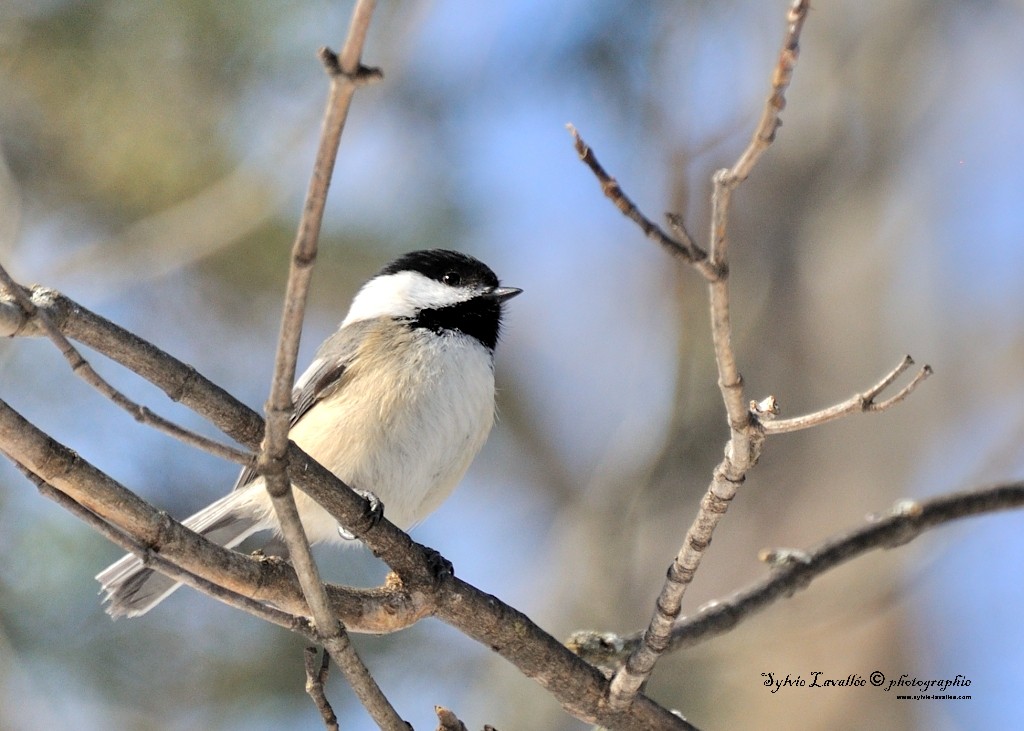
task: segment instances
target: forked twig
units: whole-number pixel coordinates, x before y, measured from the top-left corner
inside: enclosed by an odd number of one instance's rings
[[[712,210],[709,256],[704,265],[717,276],[710,277],[703,271],[708,284],[712,337],[720,387],[727,413],[730,435],[724,459],[715,469],[708,489],[678,552],[669,568],[650,623],[640,642],[612,678],[609,687],[609,706],[620,709],[629,705],[649,678],[658,660],[668,647],[672,628],[682,609],[682,599],[698,568],[715,530],[748,472],[758,460],[765,435],[753,420],[745,402],[743,384],[732,345],[728,280],[727,228],[732,191],[749,175],[757,161],[774,139],[798,52],[798,41],[809,6],[809,0],[794,0],[787,16],[788,25],[781,52],[773,71],[770,93],[760,120],[750,142],[732,168],[718,171],[713,177]]]
[[[897,378],[914,364],[913,359],[907,354],[900,364],[876,384],[864,392],[856,394],[845,401],[813,413],[787,419],[775,420],[763,419],[760,426],[766,434],[774,434],[792,432],[822,425],[846,416],[857,413],[880,413],[900,403],[906,398],[927,378],[934,372],[927,363],[916,374],[911,381],[891,397],[882,401],[876,401],[877,397],[894,382]]]

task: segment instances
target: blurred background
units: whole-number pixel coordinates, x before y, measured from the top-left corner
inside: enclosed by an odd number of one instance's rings
[[[359,284],[399,252],[442,245],[474,253],[525,294],[512,303],[498,361],[500,423],[458,492],[413,535],[453,560],[458,575],[521,609],[559,638],[581,627],[628,633],[646,624],[669,561],[678,548],[727,436],[711,351],[703,281],[652,244],[608,202],[574,152],[564,125],[571,121],[645,212],[679,211],[700,240],[707,237],[709,176],[740,154],[760,113],[784,29],[784,0],[380,3],[363,59],[384,69],[385,81],[357,92],[331,191],[301,360],[335,327]],[[732,221],[734,342],[751,399],[775,394],[786,417],[821,408],[869,386],[909,352],[937,374],[896,410],[772,439],[723,522],[684,605],[688,613],[765,575],[756,553],[766,546],[806,547],[908,497],[921,498],[1024,474],[1024,83],[1024,5],[1018,0],[859,2],[815,1],[778,141],[736,196]],[[327,85],[314,51],[341,45],[352,3],[6,1],[0,12],[0,254],[15,278],[50,285],[177,355],[257,409],[266,398],[290,246],[313,158]],[[704,729],[995,729],[1024,727],[1018,684],[1024,672],[1024,514],[1004,514],[964,521],[847,565],[718,639],[662,660],[648,692]],[[262,729],[322,727],[303,689],[301,640],[184,589],[147,617],[114,623],[102,612],[93,576],[120,552],[47,500],[5,463],[0,478],[0,729]],[[77,380],[50,344],[16,339],[0,347],[0,397],[154,504],[182,518],[229,489],[237,469],[140,426]],[[470,727],[580,729],[543,691],[500,658],[435,620],[392,636],[356,638],[360,651],[401,713],[418,728],[434,728],[434,703],[453,708]],[[842,677],[877,671],[889,677],[970,678],[970,701],[903,701],[875,688],[766,690],[761,674]],[[194,428],[217,433],[133,376],[93,354],[93,365],[133,397]],[[369,586],[386,573],[365,551],[320,554],[330,580]],[[347,730],[373,727],[343,683],[334,676],[327,690]]]

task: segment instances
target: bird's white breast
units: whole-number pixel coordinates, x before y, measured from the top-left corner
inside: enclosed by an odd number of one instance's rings
[[[373,492],[383,501],[385,517],[406,530],[434,510],[450,494],[485,441],[494,421],[494,381],[491,352],[473,338],[456,333],[439,335],[424,329],[412,329],[383,320],[367,334],[337,392],[318,403],[294,426],[290,434],[292,440],[355,489]],[[301,492],[296,493],[300,511],[311,542],[338,539],[337,522]]]

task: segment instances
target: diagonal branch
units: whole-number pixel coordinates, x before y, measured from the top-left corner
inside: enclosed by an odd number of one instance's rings
[[[683,618],[673,627],[666,651],[673,651],[694,646],[733,629],[773,604],[809,587],[813,579],[840,565],[874,550],[902,546],[927,531],[961,519],[1024,507],[1024,482],[1012,482],[975,490],[952,493],[923,501],[900,501],[883,516],[873,519],[867,524],[829,538],[806,550],[778,549],[762,552],[762,557],[771,563],[773,570],[768,576],[729,596],[706,603],[695,615]],[[573,634],[566,644],[591,663],[603,666],[619,666],[640,643],[642,632],[620,637],[610,633],[580,631]]]
[[[900,364],[876,384],[866,391],[859,393],[840,403],[813,413],[782,420],[763,419],[760,423],[765,435],[797,431],[821,425],[855,413],[879,413],[897,405],[910,395],[933,371],[929,365],[924,365],[908,384],[891,397],[882,401],[876,401],[877,397],[914,363],[913,359],[907,354]]]
[[[301,611],[302,604],[296,581],[287,582],[287,573],[269,568],[264,570],[249,558],[212,544],[163,514],[154,510],[138,497],[71,450],[47,436],[0,399],[0,451],[83,508],[146,547],[159,547],[166,557],[174,557],[174,562],[189,573],[212,580],[232,592],[273,604],[288,612]],[[220,573],[215,577],[208,567],[220,567]]]
[[[610,709],[605,702],[608,680],[523,614],[499,599],[447,573],[439,577],[430,571],[437,554],[416,543],[384,517],[375,523],[364,512],[366,501],[292,443],[288,451],[290,480],[327,510],[399,574],[408,600],[379,591],[372,593],[364,613],[356,598],[346,603],[350,623],[364,618],[370,631],[392,632],[399,627],[379,616],[391,611],[406,619],[406,626],[429,613],[494,651],[548,691],[568,713],[584,721],[618,729],[693,729],[692,725],[640,694],[626,710]],[[293,574],[287,567],[265,561],[260,572],[251,558],[217,547],[152,508],[126,489],[108,490],[112,481],[61,445],[55,443],[21,418],[5,424],[5,411],[0,402],[0,446],[97,514],[123,516],[124,521],[112,523],[187,569],[253,598],[270,602],[296,612],[305,611]],[[257,449],[264,428],[260,416],[190,367],[160,349],[53,290],[36,286],[32,291],[33,304],[44,309],[61,332],[131,369],[247,447]],[[26,319],[19,307],[0,299],[0,334],[12,336],[40,336],[38,322]],[[233,566],[223,574],[212,573],[201,559],[211,551]],[[332,603],[350,596],[333,586]],[[35,433],[30,448],[22,442]],[[289,576],[291,590],[280,588]],[[55,469],[60,481],[46,471]]]
[[[201,449],[221,458],[244,465],[251,464],[254,455],[200,435],[156,414],[147,408],[134,402],[99,375],[82,355],[50,320],[46,311],[38,309],[25,289],[16,283],[4,267],[0,264],[0,286],[20,309],[22,317],[27,320],[37,320],[40,329],[53,343],[69,363],[72,372],[128,413],[139,422],[157,429],[191,446]]]
[[[674,238],[647,217],[624,192],[616,179],[607,172],[597,159],[591,147],[584,142],[574,125],[568,123],[567,128],[572,136],[575,148],[580,158],[589,168],[597,178],[604,193],[622,213],[637,224],[647,237],[659,244],[672,255],[681,257],[696,268],[710,281],[720,277],[720,272],[711,267],[707,253],[695,243],[683,226],[681,217],[670,214],[669,221],[679,238]]]
[[[44,496],[48,496],[122,547],[175,578],[219,600],[238,606],[230,597],[244,597],[276,607],[301,624],[299,630],[315,641],[313,629],[302,615],[309,613],[293,570],[287,563],[275,560],[258,560],[213,544],[157,510],[71,450],[49,437],[0,399],[0,451],[24,471],[28,471]],[[431,613],[433,606],[422,598],[409,596],[401,586],[367,590],[331,586],[331,608],[361,632],[386,633],[407,627]],[[261,617],[293,630],[293,619],[282,624],[283,616],[272,612]],[[239,606],[249,612],[252,607]]]
[[[3,453],[28,480],[32,482],[43,496],[53,501],[118,546],[141,557],[145,566],[151,567],[224,603],[242,610],[272,624],[315,638],[315,629],[306,618],[285,612],[215,583],[181,568],[154,549],[139,542],[46,481],[11,455]]]

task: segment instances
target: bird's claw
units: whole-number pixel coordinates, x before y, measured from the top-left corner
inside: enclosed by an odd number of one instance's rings
[[[363,517],[367,522],[363,531],[369,530],[377,526],[384,517],[384,505],[380,498],[372,492],[354,489],[357,494],[364,498],[367,502]],[[346,540],[354,540],[358,537],[342,526],[338,525],[338,532],[341,537]]]

